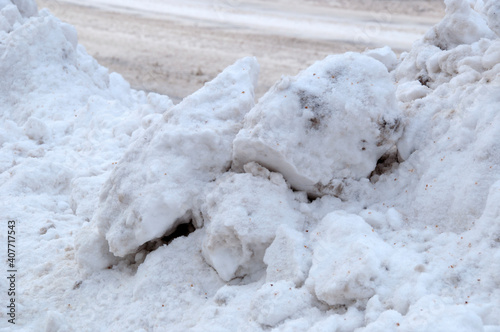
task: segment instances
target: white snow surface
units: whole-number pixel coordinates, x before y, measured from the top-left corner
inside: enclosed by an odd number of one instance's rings
[[[238,61],[175,107],[168,97],[133,90],[121,76],[102,67],[78,44],[76,30],[42,9],[39,13],[33,0],[0,0],[0,198],[1,242],[7,247],[7,220],[16,220],[16,325],[9,323],[6,309],[0,310],[0,331],[489,331],[500,331],[500,8],[496,0],[447,0],[447,16],[399,58],[388,48],[330,56],[293,77],[284,77],[255,105],[253,90],[257,83],[258,62],[250,57]],[[0,283],[2,303],[7,303],[8,280],[2,276]],[[7,250],[1,251],[2,262],[7,262]]]

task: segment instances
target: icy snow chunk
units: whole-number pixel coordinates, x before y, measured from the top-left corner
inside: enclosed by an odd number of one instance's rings
[[[382,63],[368,56],[354,53],[342,55],[330,56],[316,63],[295,77],[285,77],[273,87],[245,117],[244,127],[238,134],[234,142],[234,161],[236,169],[250,161],[255,161],[274,171],[279,171],[294,188],[316,194],[321,194],[333,189],[328,187],[335,180],[346,178],[360,179],[367,176],[374,170],[377,160],[392,146],[399,135],[400,121],[395,98],[394,87],[386,68]]]
[[[277,325],[285,320],[301,314],[303,310],[308,309],[312,304],[313,299],[311,295],[305,288],[297,289],[293,283],[289,281],[280,281],[275,283],[267,283],[262,286],[253,297],[250,306],[250,314],[252,318],[265,327],[272,327]]]
[[[391,71],[395,69],[398,63],[398,59],[397,56],[392,50],[389,46],[385,46],[385,47],[369,50],[362,53],[373,58],[379,61],[385,65],[388,71]]]
[[[276,237],[271,245],[265,252],[264,261],[267,265],[267,269],[266,282],[274,282],[281,280],[293,281],[296,287],[300,287],[306,278],[311,264],[311,254],[305,245],[305,236],[300,232],[284,226],[280,226],[276,233]]]
[[[373,232],[373,230],[361,217],[340,211],[336,211],[327,215],[313,232],[313,262],[305,285],[316,295],[318,299],[332,305],[349,305],[358,300],[367,300],[376,294],[378,288],[383,282],[385,270],[384,265],[388,263],[388,259],[391,253],[391,248]]]
[[[94,218],[100,231],[108,240],[111,252],[122,257],[133,252],[141,245],[146,242],[162,236],[190,217],[192,211],[199,209],[199,202],[207,184],[211,182],[230,167],[232,152],[232,142],[241,125],[244,114],[253,106],[254,90],[258,73],[258,65],[255,58],[244,58],[228,68],[210,83],[164,114],[161,120],[153,125],[129,148],[104,185],[101,191],[99,208]]]
[[[236,277],[241,277],[265,269],[263,260],[266,249],[270,246],[274,239],[278,228],[282,224],[289,228],[298,229],[303,221],[302,215],[293,208],[293,194],[280,174],[268,172],[268,176],[245,174],[230,174],[219,181],[216,188],[207,196],[204,208],[204,216],[206,224],[206,235],[203,245],[203,254],[209,264],[213,266],[223,280],[228,281]],[[250,168],[256,169],[259,165],[253,164],[246,168],[251,172]]]
[[[466,0],[445,0],[446,6],[446,14],[442,21],[435,26],[425,36],[424,40],[432,44],[437,46],[443,50],[451,49],[462,44],[471,44],[483,38],[488,38],[493,39],[497,37],[495,33],[488,27],[488,23],[485,19],[482,14],[474,10],[471,6],[470,1]]]

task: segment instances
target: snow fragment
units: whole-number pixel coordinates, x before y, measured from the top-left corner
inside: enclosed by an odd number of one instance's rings
[[[389,72],[394,70],[398,64],[398,60],[397,56],[388,45],[384,47],[365,51],[366,52],[362,53],[373,58],[379,61],[384,64]]]

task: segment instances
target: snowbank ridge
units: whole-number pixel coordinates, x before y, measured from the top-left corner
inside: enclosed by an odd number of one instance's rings
[[[292,77],[284,77],[255,104],[254,92],[260,67],[254,57],[241,59],[175,107],[168,97],[133,90],[119,74],[109,73],[78,45],[77,31],[42,9],[39,13],[33,0],[2,0],[0,6],[0,220],[17,220],[20,228],[19,272],[23,285],[19,293],[19,331],[112,331],[264,331],[497,331],[500,327],[500,100],[500,5],[494,0],[446,0],[446,17],[398,58],[389,48],[330,56]],[[194,225],[194,233],[172,239],[179,224]],[[0,331],[12,330],[1,321]]]

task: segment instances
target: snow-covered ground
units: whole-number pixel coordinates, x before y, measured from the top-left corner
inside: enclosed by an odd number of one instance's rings
[[[294,76],[284,76],[256,102],[256,88],[260,81],[258,57],[243,57],[176,106],[168,96],[133,90],[121,76],[102,67],[78,44],[77,31],[45,10],[38,12],[34,0],[0,0],[0,208],[2,256],[0,331],[465,331],[500,331],[500,6],[493,0],[447,0],[447,15],[399,57],[388,47],[325,57]]]

